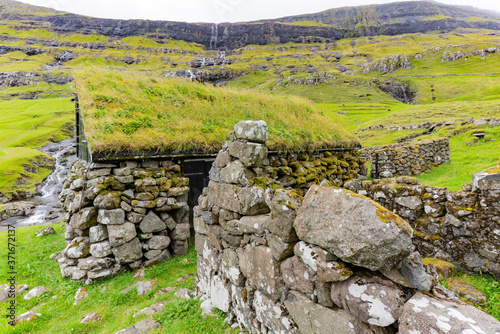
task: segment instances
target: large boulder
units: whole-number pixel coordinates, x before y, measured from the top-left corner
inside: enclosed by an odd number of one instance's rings
[[[343,261],[375,271],[385,267],[389,268],[394,266],[412,251],[412,237],[413,231],[410,225],[401,218],[368,198],[340,188],[325,188],[314,185],[309,189],[299,210],[294,224],[298,237],[302,240],[320,247],[332,253]]]
[[[450,334],[476,333],[493,334],[500,333],[500,322],[488,314],[468,304],[436,299],[419,292],[405,304],[402,315],[399,320],[399,334],[423,333]]]
[[[265,201],[265,193],[264,189],[257,187],[241,187],[234,185],[221,183],[210,181],[209,184],[208,197],[210,202],[219,207],[226,210],[238,213],[242,215],[255,215],[268,213],[270,211]]]
[[[359,273],[354,275],[347,280],[342,282],[333,283],[331,293],[332,301],[337,305],[348,311],[362,321],[367,324],[385,327],[390,326],[398,320],[402,312],[405,299],[405,292],[396,284],[388,280],[377,274],[363,274]]]

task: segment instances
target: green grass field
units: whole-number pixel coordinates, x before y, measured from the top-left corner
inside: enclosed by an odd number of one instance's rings
[[[30,310],[36,306],[41,306],[35,311],[43,315],[32,323],[21,324],[15,327],[6,327],[7,320],[3,316],[0,321],[0,333],[33,333],[48,334],[71,333],[114,333],[147,318],[147,316],[132,317],[136,312],[159,301],[165,301],[166,306],[164,310],[153,317],[165,326],[156,333],[216,334],[223,333],[238,333],[230,328],[223,322],[223,314],[219,313],[218,317],[201,317],[200,300],[182,300],[173,296],[175,292],[156,296],[153,292],[166,287],[194,289],[194,276],[190,277],[182,283],[178,283],[177,279],[191,273],[196,274],[196,253],[192,247],[188,254],[146,269],[145,280],[156,280],[158,285],[153,291],[144,296],[138,296],[135,290],[122,295],[120,291],[138,282],[129,272],[108,280],[86,286],[82,283],[74,282],[62,278],[57,261],[48,258],[53,252],[64,249],[64,224],[54,225],[57,234],[39,238],[35,237],[35,232],[43,228],[43,225],[16,229],[16,254],[17,284],[27,284],[31,288],[42,285],[50,290],[40,297],[29,300],[22,299],[26,292],[16,298],[17,314],[21,314]],[[98,312],[102,317],[102,323],[79,324],[82,317],[92,312]],[[73,305],[75,293],[82,286],[88,290],[90,296],[77,306]],[[5,260],[0,265],[0,284],[5,283],[8,277]],[[0,232],[0,242],[3,246],[7,244],[7,232]],[[0,249],[0,258],[6,259],[7,246]],[[0,303],[0,307],[5,310],[7,303]],[[108,288],[105,292],[101,291],[104,287]]]
[[[37,184],[41,183],[50,173],[50,157],[36,149],[43,146],[49,142],[56,142],[70,137],[71,133],[69,129],[74,116],[74,104],[67,98],[59,98],[55,99],[27,100],[18,100],[0,101],[0,192],[7,196],[19,191],[33,193]],[[35,163],[45,166],[36,173],[29,172],[24,169],[31,166]]]

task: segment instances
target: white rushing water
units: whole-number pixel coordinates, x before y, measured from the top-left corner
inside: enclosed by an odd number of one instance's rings
[[[74,139],[70,139],[57,143],[50,143],[39,150],[49,155],[55,159],[54,170],[38,188],[36,196],[32,199],[27,200],[36,205],[31,216],[27,217],[14,217],[2,223],[3,227],[7,224],[14,225],[16,228],[25,226],[47,224],[60,222],[64,215],[61,208],[58,200],[58,196],[62,190],[64,180],[68,174],[69,166],[76,158],[74,155]]]

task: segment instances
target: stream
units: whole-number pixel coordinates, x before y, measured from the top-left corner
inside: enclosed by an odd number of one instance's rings
[[[24,200],[24,202],[32,202],[35,206],[32,214],[28,217],[15,217],[5,220],[0,223],[0,231],[7,231],[7,225],[12,225],[16,228],[33,225],[38,225],[55,224],[61,222],[64,216],[62,209],[58,200],[58,196],[62,190],[64,180],[68,174],[69,167],[76,159],[74,148],[74,139],[69,139],[56,143],[50,143],[38,150],[49,155],[55,159],[54,171],[38,186],[36,196],[30,199]]]

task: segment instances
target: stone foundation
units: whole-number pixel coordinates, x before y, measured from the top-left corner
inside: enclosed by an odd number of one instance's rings
[[[389,178],[395,176],[405,176],[418,175],[438,165],[450,162],[450,156],[449,139],[425,140],[417,142],[407,142],[399,144],[368,148],[361,151],[364,160],[372,162],[371,177],[376,178]]]
[[[59,261],[62,276],[78,280],[85,280],[89,282],[114,276],[127,268],[135,269],[150,266],[170,259],[171,255],[182,255],[187,253],[190,233],[188,198],[189,180],[182,175],[180,166],[170,161],[130,161],[119,164],[94,164],[90,166],[81,160],[73,164],[60,196],[60,200],[66,213],[66,246]]]

